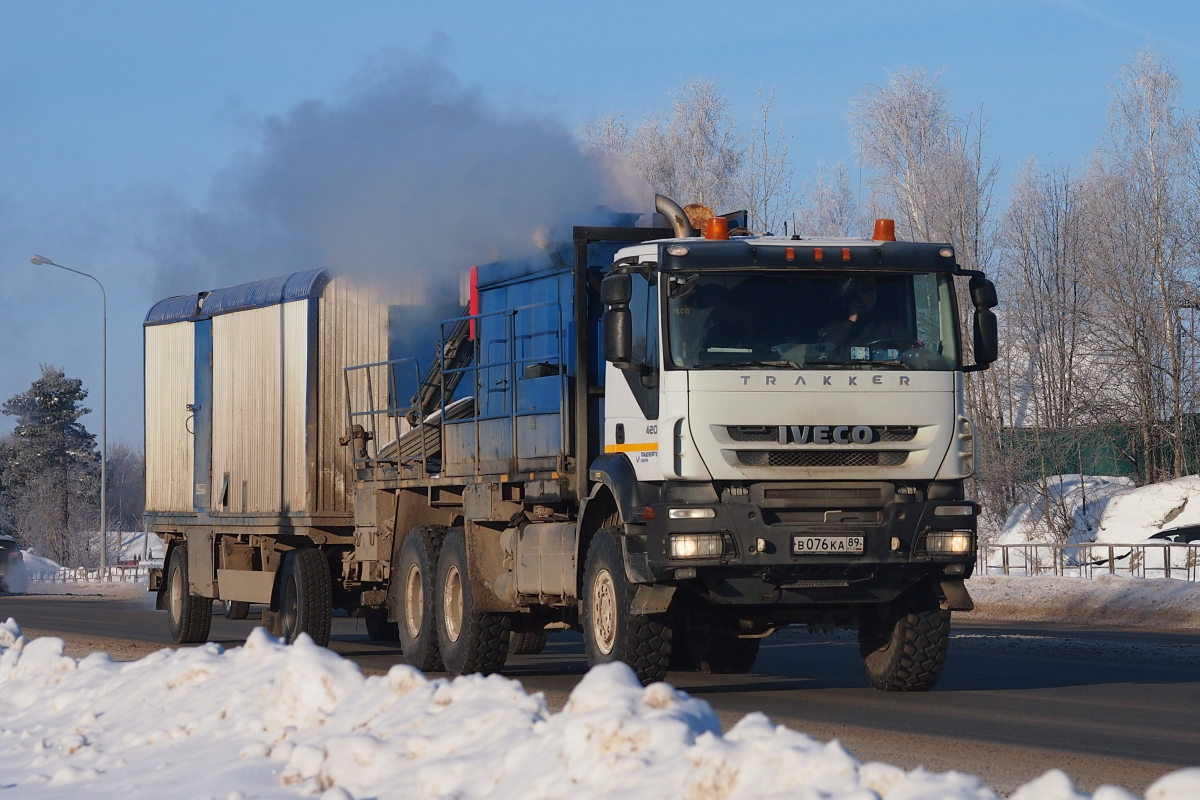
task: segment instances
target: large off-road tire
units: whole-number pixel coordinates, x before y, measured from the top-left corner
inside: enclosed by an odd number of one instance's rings
[[[510,622],[507,615],[475,611],[472,594],[464,530],[453,527],[446,536],[438,560],[437,581],[438,643],[446,671],[452,675],[475,673],[490,674],[500,671],[508,655]]]
[[[627,581],[616,528],[606,528],[596,533],[589,546],[585,564],[583,587],[581,594],[584,641],[589,667],[621,660],[629,665],[644,685],[665,677],[671,658],[672,630],[668,614],[632,616],[629,609],[638,586]]]
[[[386,609],[369,609],[364,616],[364,620],[368,635],[371,641],[384,642],[398,642],[400,638],[399,623],[387,621],[388,613]]]
[[[438,644],[435,612],[437,605],[435,589],[439,556],[446,529],[440,526],[427,526],[413,529],[407,535],[401,549],[399,564],[393,576],[398,582],[398,633],[404,658],[409,665],[426,672],[442,671],[443,665]]]
[[[859,629],[860,652],[863,658],[866,675],[871,685],[882,691],[927,691],[935,685],[943,670],[949,641],[951,613],[940,609],[937,600],[930,594],[922,593],[898,603],[890,615],[864,622]]]
[[[332,619],[332,590],[329,564],[323,552],[316,548],[304,548],[289,551],[283,559],[278,616],[281,635],[287,643],[293,643],[301,633],[307,633],[319,646],[326,646],[329,642]]]
[[[181,644],[207,642],[212,618],[212,598],[190,596],[188,573],[187,552],[185,545],[178,545],[172,551],[167,569],[166,604],[170,634],[176,642]]]
[[[223,600],[224,615],[227,619],[234,620],[245,620],[248,616],[250,603],[245,601]]]
[[[513,631],[510,636],[509,653],[513,655],[527,655],[540,654],[544,649],[548,641],[548,633],[545,629],[529,631]]]

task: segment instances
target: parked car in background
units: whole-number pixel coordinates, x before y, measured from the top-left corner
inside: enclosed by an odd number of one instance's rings
[[[1153,535],[1148,539],[1157,540],[1165,540],[1177,543],[1191,543],[1200,541],[1200,525],[1190,525],[1161,531]]]
[[[23,555],[16,540],[9,536],[0,536],[0,591],[7,592],[15,591],[19,592],[25,590],[26,582],[25,566],[23,560]]]

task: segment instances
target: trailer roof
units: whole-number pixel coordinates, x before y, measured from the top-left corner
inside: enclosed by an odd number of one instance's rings
[[[289,274],[210,291],[172,297],[159,301],[148,312],[144,325],[166,324],[179,321],[204,319],[230,312],[264,307],[292,301],[319,297],[330,277],[324,270],[317,269]]]

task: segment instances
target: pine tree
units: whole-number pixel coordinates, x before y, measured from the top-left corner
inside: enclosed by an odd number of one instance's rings
[[[61,368],[43,364],[41,377],[33,382],[28,390],[7,399],[0,410],[18,421],[4,448],[0,448],[1,500],[9,526],[15,528],[25,546],[38,546],[61,563],[72,564],[87,556],[87,545],[79,535],[81,529],[95,528],[95,500],[98,490],[99,455],[93,434],[89,433],[79,419],[91,411],[82,404],[87,395],[80,379],[68,378]]]

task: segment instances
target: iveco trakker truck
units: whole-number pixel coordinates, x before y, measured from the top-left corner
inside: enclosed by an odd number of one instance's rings
[[[857,629],[868,680],[882,690],[923,690],[935,684],[945,660],[951,611],[972,608],[964,583],[975,563],[977,506],[963,489],[974,468],[973,429],[964,407],[963,373],[985,367],[996,355],[995,289],[984,275],[960,268],[951,244],[896,241],[890,220],[878,220],[872,240],[749,235],[737,214],[692,221],[675,202],[659,196],[656,207],[671,228],[575,226],[569,241],[540,260],[486,264],[470,270],[468,305],[430,323],[428,306],[398,304],[311,273],[160,303],[147,319],[148,521],[167,542],[166,573],[154,584],[178,640],[204,640],[214,597],[235,605],[261,602],[267,627],[292,640],[302,632],[326,642],[333,608],[364,618],[373,637],[399,638],[406,661],[424,670],[498,672],[509,653],[538,651],[550,629],[581,631],[589,664],[624,660],[647,682],[675,667],[739,673],[752,669],[761,639],[786,626]],[[960,329],[960,296],[973,305],[971,359]],[[191,370],[170,359],[171,343],[192,353]]]

